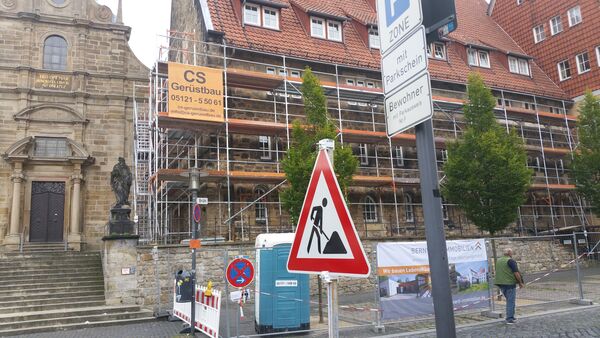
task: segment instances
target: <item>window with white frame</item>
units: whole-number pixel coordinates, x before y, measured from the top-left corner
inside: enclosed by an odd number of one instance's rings
[[[324,29],[325,24],[325,20],[318,18],[312,17],[311,20],[311,36],[321,38],[326,38],[325,27]]]
[[[400,167],[402,167],[405,165],[405,161],[403,151],[403,147],[401,146],[396,146],[395,149],[395,153],[396,165]]]
[[[431,45],[429,44],[427,44],[426,49],[427,57],[431,58],[430,57],[432,56],[431,51]]]
[[[581,74],[589,71],[591,67],[590,66],[589,54],[586,52],[576,55],[578,74]]]
[[[560,82],[568,79],[571,78],[571,72],[570,65],[568,60],[560,61],[557,65]]]
[[[568,16],[569,26],[571,27],[578,24],[582,22],[582,18],[580,6],[576,6],[568,10]]]
[[[486,51],[478,50],[470,48],[468,50],[468,59],[469,65],[482,67],[486,68],[490,68],[490,64],[489,53]]]
[[[528,60],[520,58],[509,56],[508,58],[509,64],[509,68],[510,72],[523,75],[529,75],[529,65]]]
[[[368,145],[366,144],[360,144],[359,147],[359,152],[360,164],[363,165],[367,165],[369,164],[368,151]]]
[[[374,82],[366,82],[367,89],[368,88],[375,88],[375,86]]]
[[[260,6],[254,4],[246,3],[244,9],[244,23],[247,24],[253,25],[260,26],[261,22],[260,15]]]
[[[282,76],[286,76],[287,74],[286,70],[282,68],[281,67],[278,71],[279,75]]]
[[[244,23],[250,25],[257,26],[261,26],[266,28],[278,30],[279,28],[279,10],[274,8],[263,6],[257,4],[249,3],[244,4]]]
[[[490,62],[489,53],[486,51],[478,50],[470,48],[469,48],[467,52],[469,65],[482,67],[486,68],[490,68]]]
[[[378,221],[377,208],[377,206],[373,198],[369,196],[366,196],[364,200],[363,209],[363,216],[364,222],[369,223],[374,223]]]
[[[535,43],[538,43],[544,40],[545,38],[545,34],[544,25],[542,24],[533,28],[533,32],[534,40]]]
[[[342,41],[341,24],[341,22],[328,20],[327,23],[328,28],[327,37],[329,40],[338,41]]]
[[[346,84],[352,86],[356,85],[355,84],[355,83],[354,79],[346,79]]]
[[[271,137],[269,136],[259,136],[259,142],[260,158],[263,159],[271,159]]]
[[[276,71],[274,67],[267,67],[266,69],[266,73],[271,75],[275,75]]]
[[[265,189],[261,188],[256,188],[255,191],[255,199],[258,199],[255,204],[255,217],[256,221],[266,221],[267,219],[267,210],[266,197],[262,197],[265,195]]]
[[[291,76],[291,77],[295,77],[297,78],[301,77],[300,71],[294,70],[293,70],[290,72]]]
[[[408,222],[414,222],[415,218],[414,217],[414,211],[413,200],[411,195],[407,193],[405,193],[403,197],[404,197],[404,205],[405,221]]]
[[[597,46],[595,49],[596,53],[598,66],[600,67],[600,46]]]
[[[468,61],[469,65],[477,66],[478,65],[478,61],[477,50],[469,48],[467,51],[468,57]]]
[[[563,31],[563,27],[560,15],[558,15],[556,16],[551,18],[550,21],[551,35],[555,35]]]
[[[279,11],[276,9],[271,8],[267,7],[263,7],[263,26],[267,28],[275,29],[279,29]]]
[[[433,44],[433,54],[434,58],[439,59],[446,59],[446,53],[445,46],[443,43],[439,43],[437,42]]]
[[[441,152],[441,158],[442,162],[444,162],[445,163],[448,159],[448,153],[447,149],[442,149]]]
[[[376,27],[371,27],[369,30],[369,45],[371,48],[380,49],[380,38],[378,32],[378,28]]]
[[[356,83],[356,85],[361,87],[365,87],[365,82],[362,80],[357,80]]]

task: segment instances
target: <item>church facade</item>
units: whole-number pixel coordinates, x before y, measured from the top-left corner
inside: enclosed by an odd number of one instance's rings
[[[133,134],[132,122],[133,108],[133,86],[147,84],[148,70],[134,55],[128,45],[131,29],[122,24],[121,5],[116,16],[108,7],[97,4],[95,0],[45,0],[27,1],[1,0],[0,5],[0,87],[0,220],[0,250],[15,250],[23,243],[64,243],[75,250],[100,248],[101,237],[105,235],[110,207],[116,201],[110,187],[110,172],[119,157],[124,157],[131,166]]]

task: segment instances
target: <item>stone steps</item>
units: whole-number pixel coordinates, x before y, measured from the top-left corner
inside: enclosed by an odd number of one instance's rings
[[[60,274],[54,276],[50,275],[46,275],[46,278],[39,275],[34,275],[30,277],[24,277],[17,275],[16,278],[9,278],[3,277],[4,280],[0,280],[0,288],[3,286],[34,285],[41,284],[51,284],[55,285],[59,284],[77,282],[98,282],[98,273],[89,272],[82,274],[71,274],[71,276],[67,276]]]
[[[104,291],[104,283],[97,283],[99,284],[88,286],[79,286],[75,288],[71,286],[67,286],[57,287],[52,286],[46,287],[42,290],[22,290],[24,289],[6,290],[0,291],[0,298],[8,296],[22,296],[45,295],[51,295],[55,293],[62,293],[72,291],[75,293],[83,291]]]
[[[0,296],[0,301],[4,304],[10,302],[15,302],[32,300],[33,301],[38,300],[51,299],[55,297],[68,298],[76,297],[99,296],[104,297],[104,288],[95,288],[88,290],[79,290],[70,288],[65,291],[57,291],[37,292],[34,294],[29,293],[11,294]],[[3,307],[0,305],[0,309]]]
[[[12,317],[4,319],[0,316],[0,335],[4,334],[3,330],[26,329],[30,327],[71,324],[82,324],[88,322],[106,321],[128,319],[145,318],[153,316],[150,311],[140,310],[138,306],[130,310],[120,309],[110,309],[105,306],[103,306],[94,311],[84,307],[75,309],[79,311],[61,311],[52,316],[50,315],[51,311],[42,311],[35,315],[27,315],[20,313],[14,313]]]
[[[92,276],[97,277],[99,273],[102,273],[102,267],[85,267],[87,268],[67,269],[63,269],[58,271],[55,269],[42,271],[38,270],[28,271],[24,270],[19,272],[19,274],[15,276],[8,276],[0,275],[0,285],[13,281],[24,282],[22,281],[41,279],[61,277],[67,278],[80,276],[83,277],[88,277]]]
[[[63,300],[62,302],[58,302],[49,304],[33,304],[24,306],[22,305],[2,307],[3,314],[26,312],[34,312],[54,310],[61,309],[70,309],[88,307],[101,306],[105,305],[105,299],[102,297],[95,297],[95,300]]]
[[[8,336],[24,334],[30,334],[43,332],[47,332],[69,330],[98,327],[113,326],[141,323],[154,320],[154,317],[140,317],[142,318],[125,319],[115,320],[97,321],[81,323],[77,323],[54,325],[50,325],[16,329],[11,329],[0,331],[0,335],[4,336]]]
[[[30,282],[26,284],[20,283],[8,284],[0,285],[0,293],[7,291],[11,291],[17,289],[17,288],[24,291],[43,289],[50,285],[52,289],[59,288],[78,287],[76,288],[95,287],[99,287],[104,288],[104,282],[95,277],[95,279],[84,281],[59,281],[51,283],[47,283],[44,281],[34,282]]]
[[[99,293],[87,295],[82,295],[82,293],[78,293],[74,295],[65,294],[61,295],[59,294],[54,297],[45,297],[35,298],[27,297],[24,299],[9,300],[5,301],[0,301],[0,308],[5,309],[9,307],[15,307],[19,306],[24,307],[34,305],[43,305],[58,304],[66,302],[83,302],[87,301],[91,302],[98,301],[104,301],[105,297],[103,293]]]
[[[103,272],[100,254],[58,251],[59,245],[36,245],[35,249],[25,253],[4,255],[0,262],[0,336],[60,330],[76,328],[153,320],[152,312],[143,310],[138,306],[107,306],[105,301]]]

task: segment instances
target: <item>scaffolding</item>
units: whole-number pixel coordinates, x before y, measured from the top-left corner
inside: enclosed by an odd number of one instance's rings
[[[150,77],[149,87],[134,87],[134,91],[148,92],[150,98],[147,103],[134,103],[136,181],[135,186],[135,213],[141,240],[148,243],[177,243],[191,236],[191,197],[187,190],[187,175],[191,167],[206,172],[204,188],[200,195],[210,198],[200,235],[207,241],[251,241],[257,233],[293,231],[294,227],[279,200],[279,189],[286,184],[280,163],[290,145],[291,122],[304,119],[302,96],[300,90],[302,72],[308,65],[319,78],[328,102],[329,118],[337,127],[342,146],[351,147],[359,159],[360,166],[349,191],[349,207],[361,236],[372,237],[404,236],[417,238],[425,235],[418,190],[419,180],[414,131],[410,130],[390,138],[386,135],[382,88],[379,71],[267,53],[214,43],[193,40],[194,33],[169,32]],[[574,130],[576,119],[566,111],[571,102],[503,90],[494,90],[498,103],[495,112],[498,122],[505,125],[507,132],[514,130],[521,136],[529,154],[528,164],[535,172],[527,204],[519,207],[519,220],[507,232],[521,234],[539,234],[558,233],[565,229],[587,230],[592,218],[589,206],[574,193],[574,184],[569,177],[570,155],[576,144]],[[224,123],[177,119],[168,116],[167,62],[176,62],[222,69],[224,74]],[[438,169],[446,159],[445,143],[461,135],[465,125],[462,109],[466,96],[464,84],[433,80],[434,115],[433,119]],[[464,236],[478,233],[456,206],[444,202],[444,218],[449,236]]]

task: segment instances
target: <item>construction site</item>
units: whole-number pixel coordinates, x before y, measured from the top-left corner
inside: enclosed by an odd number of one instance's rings
[[[209,42],[194,40],[194,34],[170,31],[152,72],[149,87],[135,87],[135,213],[141,240],[147,243],[176,244],[191,236],[191,193],[187,190],[189,173],[193,168],[201,173],[202,189],[199,196],[209,198],[203,214],[200,237],[207,241],[252,241],[258,233],[294,231],[294,226],[280,203],[279,191],[287,183],[280,162],[293,142],[290,136],[292,122],[304,120],[302,96],[300,90],[304,68],[309,67],[319,77],[327,99],[329,118],[337,125],[341,146],[351,147],[360,164],[349,191],[349,207],[360,235],[365,238],[424,238],[424,226],[419,191],[419,176],[414,133],[410,131],[388,138],[386,132],[380,72],[371,69],[260,52]],[[589,230],[593,216],[588,206],[575,192],[575,185],[569,177],[571,154],[577,144],[576,119],[572,101],[492,88],[498,102],[495,112],[498,122],[521,136],[528,152],[528,166],[535,171],[526,205],[519,207],[519,218],[505,233],[514,235],[542,235]],[[205,66],[224,70],[224,122],[194,121],[169,117],[168,62]],[[444,183],[442,167],[447,157],[445,145],[460,136],[464,127],[462,108],[467,95],[465,83],[436,80],[434,75],[432,81],[435,114],[433,120],[440,184]],[[480,234],[456,206],[443,202],[443,216],[448,237],[468,237]]]

